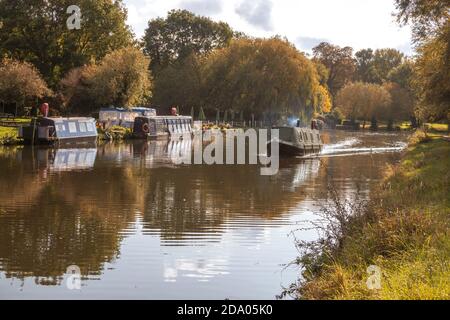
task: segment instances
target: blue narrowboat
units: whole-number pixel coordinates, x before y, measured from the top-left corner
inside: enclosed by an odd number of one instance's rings
[[[53,118],[43,117],[32,120],[30,126],[19,128],[19,137],[24,139],[25,143],[40,144],[49,144],[65,142],[95,142],[98,135],[97,133],[96,122],[94,118],[79,117],[67,118]]]

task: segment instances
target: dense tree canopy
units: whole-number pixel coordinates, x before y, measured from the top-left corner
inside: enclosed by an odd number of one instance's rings
[[[437,37],[433,38],[426,42],[418,48],[418,55],[415,67],[413,83],[415,91],[418,97],[419,103],[417,113],[420,118],[435,121],[446,119],[450,122],[450,35],[450,22],[445,29]]]
[[[75,2],[71,0],[0,0],[0,56],[5,55],[23,61],[28,61],[36,66],[50,85],[55,87],[63,75],[69,70],[100,59],[112,50],[129,45],[132,40],[132,35],[126,23],[127,14],[121,0],[78,0],[75,4],[80,7],[82,17],[80,29],[69,30],[66,24],[67,19],[71,16],[67,12],[67,8]]]
[[[173,106],[178,106],[182,112],[187,113],[193,107],[198,107],[202,104],[203,96],[203,66],[205,58],[192,54],[184,59],[173,63],[160,71],[155,79],[154,97],[152,101],[155,105],[166,108]]]
[[[356,77],[359,81],[381,84],[387,81],[390,72],[394,69],[398,67],[404,62],[405,58],[404,54],[395,49],[386,48],[388,49],[378,49],[374,51],[371,49],[364,49],[355,53],[357,70]]]
[[[389,93],[390,97],[390,102],[387,106],[385,112],[380,113],[380,119],[388,121],[391,130],[393,125],[394,121],[405,120],[410,119],[414,112],[413,106],[414,106],[413,96],[409,90],[397,83],[391,82],[383,84],[383,88]]]
[[[229,47],[214,52],[209,58],[206,65],[205,78],[207,96],[206,105],[212,108],[242,110],[249,113],[277,115],[289,113],[297,114],[306,110],[313,112],[313,98],[319,85],[319,76],[314,64],[287,42],[277,38],[267,39],[243,39],[233,41]]]
[[[445,119],[450,122],[450,24],[450,1],[446,0],[395,0],[397,10],[397,17],[400,23],[412,23],[414,39],[418,45],[417,50],[417,56],[413,74],[413,87],[418,100],[416,115],[425,120],[439,121]]]
[[[150,61],[139,49],[132,47],[128,47],[114,51],[103,58],[99,64],[87,66],[70,71],[61,83],[63,89],[65,101],[69,109],[92,111],[97,108],[112,105],[120,107],[130,107],[138,105],[146,104],[151,95],[152,85],[152,80],[149,68]]]
[[[321,81],[326,82],[327,71],[324,67],[319,70],[318,65],[313,63],[297,50],[289,43],[278,38],[266,39],[256,39],[242,38],[233,40],[228,47],[214,50],[210,54],[201,56],[193,54],[184,59],[171,64],[158,73],[155,82],[155,94],[153,102],[158,105],[166,107],[176,105],[186,112],[193,107],[197,108],[202,107],[210,114],[216,114],[218,109],[223,112],[231,110],[230,116],[241,111],[248,115],[252,113],[261,118],[270,119],[274,121],[279,117],[288,114],[296,114],[303,113],[310,117],[314,111],[319,113],[331,111],[331,99],[325,84],[321,86]]]
[[[369,48],[370,49],[363,49],[355,53],[356,62],[357,74],[356,78],[360,81],[370,83],[376,83],[378,80],[378,75],[373,62],[374,60],[374,54],[373,50]]]
[[[152,70],[157,70],[167,66],[174,61],[184,59],[193,53],[198,54],[205,54],[217,48],[221,48],[228,45],[233,36],[233,31],[226,23],[220,22],[215,22],[208,18],[195,15],[189,11],[183,10],[173,10],[168,13],[167,19],[159,18],[149,21],[143,40],[145,53],[150,56],[152,63]]]
[[[314,59],[324,65],[328,70],[328,76],[327,85],[334,98],[338,91],[342,88],[349,82],[353,80],[356,68],[355,64],[355,60],[353,56],[353,49],[350,47],[346,47],[342,48],[338,46],[323,42],[314,48],[313,51]]]
[[[403,24],[412,23],[414,40],[418,42],[425,40],[430,37],[436,37],[440,31],[449,23],[450,11],[450,0],[395,0],[395,3],[397,11],[397,20]]]
[[[386,114],[386,110],[392,103],[391,97],[388,91],[380,85],[358,82],[347,85],[342,89],[339,92],[336,99],[336,104],[347,118],[354,120],[363,120],[364,122],[369,121],[373,118],[383,119],[384,115]]]

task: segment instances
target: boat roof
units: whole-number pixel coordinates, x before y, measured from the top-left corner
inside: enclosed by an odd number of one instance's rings
[[[43,119],[55,122],[72,121],[95,121],[95,119],[91,117],[44,117]]]
[[[141,116],[137,118],[157,119],[167,119],[171,120],[182,119],[192,119],[192,117],[190,116],[167,116],[162,115],[158,116]]]
[[[153,108],[141,107],[133,107],[130,109],[123,108],[119,107],[110,107],[108,108],[104,108],[100,109],[100,112],[105,111],[109,111],[124,112],[128,112],[150,111],[155,111],[157,110]]]

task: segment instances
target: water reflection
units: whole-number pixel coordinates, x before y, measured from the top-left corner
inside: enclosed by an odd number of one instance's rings
[[[396,159],[394,154],[368,157],[317,159],[283,159],[277,176],[261,176],[259,166],[243,165],[219,166],[191,165],[174,165],[172,158],[192,152],[194,141],[181,140],[177,141],[136,141],[124,144],[107,144],[92,148],[75,149],[23,148],[0,148],[0,291],[21,298],[11,285],[14,279],[22,280],[32,292],[40,293],[39,288],[43,285],[61,288],[57,297],[71,296],[61,285],[67,266],[75,264],[81,268],[85,283],[83,290],[89,297],[104,298],[127,289],[127,297],[150,298],[157,294],[128,287],[159,288],[158,297],[215,297],[219,298],[232,297],[239,288],[239,297],[272,297],[279,293],[280,280],[272,275],[281,269],[280,264],[288,262],[295,256],[295,249],[287,235],[295,226],[295,221],[314,208],[315,201],[324,192],[329,181],[334,181],[343,195],[362,183],[365,189],[380,175],[380,167]],[[328,137],[330,142],[342,141],[341,137]],[[255,284],[258,289],[245,287],[248,281]],[[213,285],[214,291],[198,283]],[[168,290],[163,283],[176,286]],[[392,138],[393,144],[399,138]]]

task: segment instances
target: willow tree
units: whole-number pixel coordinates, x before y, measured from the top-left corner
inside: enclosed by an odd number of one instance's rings
[[[214,51],[207,59],[205,67],[205,84],[206,104],[210,109],[219,106],[224,110],[232,109],[250,114],[255,114],[260,116],[264,113],[268,114],[273,122],[279,115],[296,114],[308,108],[312,108],[312,98],[319,84],[317,71],[313,63],[309,60],[292,45],[286,41],[276,38],[270,39],[241,39],[232,41],[229,47]]]
[[[9,59],[5,59],[0,62],[0,100],[4,103],[14,103],[16,107],[16,116],[18,112],[18,108],[23,107],[27,100],[34,99],[39,99],[52,94],[51,90],[47,86],[40,74],[34,66],[29,63]]]
[[[363,127],[365,127],[365,122],[382,117],[388,107],[391,103],[391,97],[388,91],[380,85],[358,82],[349,84],[339,91],[336,100],[336,105],[343,112],[345,116],[353,121],[358,120],[364,121]]]

